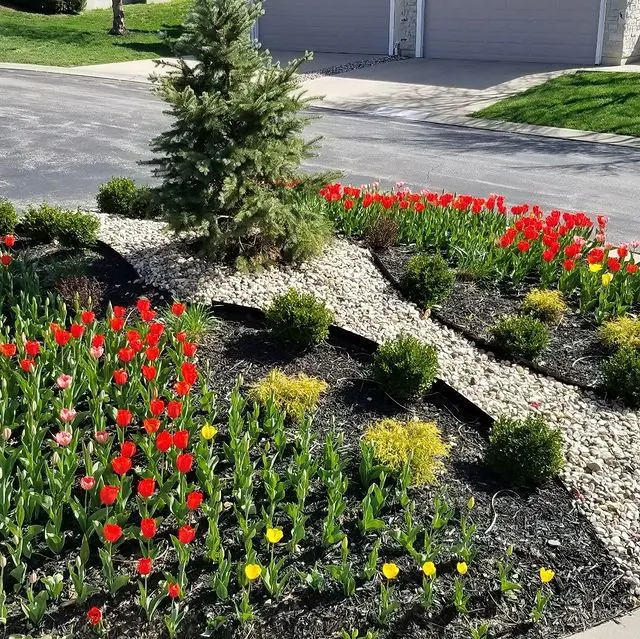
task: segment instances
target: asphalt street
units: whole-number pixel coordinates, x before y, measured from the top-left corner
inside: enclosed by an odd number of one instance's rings
[[[478,130],[327,111],[321,111],[321,117],[310,125],[309,136],[323,135],[318,157],[308,163],[309,167],[343,171],[344,181],[357,184],[378,180],[387,185],[403,179],[411,186],[483,195],[502,192],[512,203],[531,202],[546,207],[608,214],[611,218],[610,240],[640,239],[640,149]],[[152,182],[149,168],[138,163],[150,157],[148,141],[169,124],[161,101],[143,84],[66,75],[0,70],[0,194],[21,205],[45,200],[70,206],[92,205],[98,185],[114,175],[127,175],[142,182]]]

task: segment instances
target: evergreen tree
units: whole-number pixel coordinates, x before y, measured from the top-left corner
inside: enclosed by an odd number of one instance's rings
[[[317,140],[305,141],[301,135],[308,120],[301,112],[309,101],[301,89],[297,71],[308,55],[281,68],[251,37],[251,28],[262,12],[261,2],[242,0],[194,0],[185,22],[183,34],[172,46],[178,61],[166,76],[156,79],[156,90],[170,106],[169,114],[175,119],[171,128],[154,139],[151,146],[157,156],[151,163],[163,182],[157,194],[171,224],[176,230],[199,229],[204,237],[203,250],[214,256],[242,256],[251,260],[303,259],[320,248],[330,234],[330,226],[314,199],[302,195],[312,189],[316,192],[330,175],[304,175],[298,170],[302,160],[313,155],[313,147]],[[189,64],[184,56],[192,56],[199,62]]]

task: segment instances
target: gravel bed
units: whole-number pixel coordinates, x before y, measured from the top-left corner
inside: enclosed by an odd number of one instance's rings
[[[333,311],[338,325],[372,339],[382,341],[405,331],[434,344],[439,348],[441,369],[440,376],[490,414],[520,416],[537,409],[565,432],[567,463],[563,478],[572,491],[578,509],[586,516],[629,580],[633,595],[640,596],[640,516],[637,496],[640,492],[640,413],[613,403],[608,403],[589,393],[537,374],[516,364],[496,360],[492,354],[476,347],[454,331],[423,316],[416,306],[402,299],[374,265],[368,251],[344,240],[337,240],[318,258],[297,268],[287,267],[267,270],[257,274],[239,274],[226,267],[209,264],[190,255],[181,242],[159,222],[132,220],[115,216],[99,215],[101,222],[100,238],[125,257],[148,283],[168,289],[179,299],[204,302],[221,301],[263,307],[276,295],[292,287],[311,292],[323,299]]]
[[[375,66],[386,63],[407,59],[405,56],[386,55],[381,57],[369,58],[343,64],[330,66],[311,72],[300,72],[300,74],[305,80],[319,78],[319,77],[337,75],[364,68]]]

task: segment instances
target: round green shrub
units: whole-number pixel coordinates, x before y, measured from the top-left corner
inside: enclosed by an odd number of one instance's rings
[[[291,343],[302,348],[308,348],[318,345],[328,337],[330,326],[333,320],[333,315],[323,302],[317,299],[312,295],[299,292],[291,288],[287,293],[274,298],[271,304],[266,311],[267,324],[273,335],[278,341]]]
[[[100,186],[96,199],[100,211],[109,214],[120,214],[125,216],[132,217],[139,205],[139,190],[132,179],[124,177],[114,177]]]
[[[425,308],[430,308],[450,295],[454,281],[454,276],[447,263],[440,255],[419,254],[409,260],[404,274],[401,279],[401,287],[412,301]]]
[[[537,486],[558,474],[563,467],[565,462],[562,450],[562,436],[560,431],[549,426],[541,415],[531,415],[521,420],[504,417],[498,418],[492,427],[489,436],[489,445],[486,452],[486,462],[493,471],[514,485]]]
[[[526,295],[522,303],[522,310],[526,313],[535,317],[546,323],[559,323],[562,319],[567,309],[567,306],[560,291],[556,290],[536,289],[532,289]]]
[[[498,319],[490,329],[493,344],[508,355],[520,357],[533,360],[549,345],[549,333],[545,324],[539,319],[532,316],[521,316],[507,315]]]
[[[12,202],[4,198],[0,198],[0,235],[10,234],[14,232],[18,220],[16,210]]]
[[[640,407],[640,351],[634,348],[626,346],[621,348],[602,364],[603,387],[611,396],[623,399],[626,404],[634,408]]]
[[[423,393],[430,389],[436,378],[438,371],[438,360],[436,348],[408,335],[401,335],[395,339],[384,343],[379,346],[374,356],[372,368],[374,379],[392,396],[402,399],[407,399]]]
[[[20,230],[23,234],[36,241],[45,243],[57,240],[65,246],[72,247],[93,246],[97,241],[97,235],[99,227],[99,221],[96,216],[78,211],[66,210],[44,203],[38,207],[29,207],[19,223]]]

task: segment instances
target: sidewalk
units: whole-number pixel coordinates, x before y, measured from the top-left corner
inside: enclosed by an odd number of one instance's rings
[[[640,639],[640,611],[636,610],[634,613],[592,628],[582,633],[574,635],[569,639]]]
[[[475,112],[496,102],[565,73],[573,73],[579,69],[551,65],[412,59],[389,62],[359,69],[337,75],[313,76],[324,68],[356,63],[361,56],[329,54],[319,54],[313,61],[305,64],[303,71],[312,75],[302,83],[310,95],[316,97],[312,104],[317,108],[448,125],[469,127],[497,131],[640,148],[640,138],[578,130],[511,123],[469,117]],[[163,72],[151,59],[137,61],[64,68],[51,66],[0,64],[0,69],[22,70],[87,76],[106,79],[148,83],[150,74]],[[603,71],[640,71],[640,65],[597,69]],[[273,52],[274,58],[284,62],[297,54]]]

